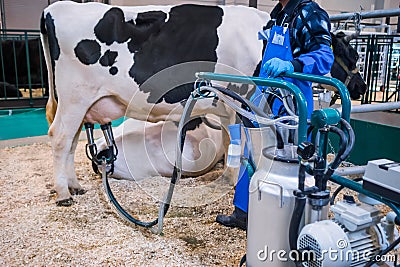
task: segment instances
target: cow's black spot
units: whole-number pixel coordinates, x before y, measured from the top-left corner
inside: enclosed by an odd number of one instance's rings
[[[140,49],[144,42],[148,40],[151,35],[156,35],[160,30],[162,26],[165,22],[167,15],[166,13],[159,11],[148,11],[150,12],[139,13],[135,21],[136,26],[134,28],[134,33],[131,39],[128,44],[128,48],[131,53],[138,51]]]
[[[113,51],[107,50],[104,54],[100,59],[100,61],[99,61],[101,65],[106,67],[107,66],[112,66],[115,62],[116,59],[118,55],[118,53],[117,51]]]
[[[158,32],[161,26],[165,23],[166,15],[163,11],[151,11],[138,14],[135,23],[133,20],[125,21],[124,13],[120,8],[114,7],[105,13],[102,19],[97,24],[94,29],[95,35],[100,42],[110,45],[114,42],[123,43],[130,39],[128,46],[129,50],[133,52],[140,48],[141,44],[148,39],[151,34]]]
[[[97,24],[94,29],[94,33],[99,41],[108,45],[110,45],[114,42],[122,43],[127,41],[132,35],[132,30],[133,22],[125,22],[124,15],[123,11],[119,8],[113,7],[105,13],[103,17]]]
[[[185,131],[192,131],[199,127],[202,122],[203,122],[203,118],[201,117],[194,117],[196,118],[191,118],[190,121],[186,122],[182,130]],[[174,122],[175,126],[177,127],[179,126],[179,122]]]
[[[197,118],[192,119],[184,125],[184,126],[183,130],[185,131],[189,131],[194,130],[199,127],[199,126],[202,122],[202,118],[201,117],[197,117]]]
[[[114,66],[109,69],[109,73],[112,75],[116,75],[118,72],[118,68]]]
[[[217,62],[216,50],[218,43],[217,28],[222,22],[223,11],[220,7],[212,6],[182,5],[171,8],[168,21],[162,27],[159,33],[151,35],[141,46],[141,47],[134,55],[134,64],[129,71],[129,75],[141,86],[140,90],[144,92],[151,92],[147,100],[150,103],[160,103],[163,99],[168,103],[176,103],[189,97],[193,87],[193,83],[189,83],[173,88],[163,88],[164,93],[159,90],[155,90],[153,86],[147,86],[143,84],[153,75],[164,69],[181,63],[197,61]],[[185,75],[187,80],[195,81],[195,71],[214,71],[214,64],[212,68],[201,70],[194,68],[185,71],[179,75]]]
[[[96,63],[99,59],[101,55],[101,51],[100,46],[95,40],[90,40],[84,39],[86,40],[81,40],[74,49],[75,54],[78,59],[84,64],[88,65]]]
[[[44,12],[42,12],[40,20],[40,30],[41,34],[47,34],[46,25],[44,14]]]
[[[46,16],[44,23],[46,29],[42,29],[42,31],[47,33],[48,39],[48,45],[49,47],[51,60],[53,72],[54,74],[55,65],[55,61],[59,59],[60,53],[60,48],[57,37],[56,36],[54,20],[49,12]]]

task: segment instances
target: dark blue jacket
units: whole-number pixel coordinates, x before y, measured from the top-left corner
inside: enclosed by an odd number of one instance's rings
[[[330,48],[332,40],[330,33],[331,28],[328,14],[315,2],[308,0],[290,0],[288,4],[282,10],[282,6],[279,2],[271,12],[271,21],[268,22],[266,28],[270,28],[273,24],[282,25],[288,22],[290,29],[290,39],[291,47],[294,59],[292,62],[295,72],[312,73],[310,74],[324,75],[329,72],[334,60],[333,53]]]

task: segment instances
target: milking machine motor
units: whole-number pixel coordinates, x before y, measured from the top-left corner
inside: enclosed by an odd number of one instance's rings
[[[250,181],[246,262],[247,266],[300,266],[313,267],[372,266],[378,262],[381,266],[397,266],[397,256],[386,254],[398,247],[400,240],[396,225],[400,225],[400,164],[386,159],[369,161],[362,181],[356,181],[337,175],[334,171],[349,154],[355,141],[354,133],[349,123],[351,104],[347,89],[340,81],[331,78],[295,73],[287,75],[288,77],[331,85],[337,88],[342,100],[342,112],[331,108],[315,110],[307,124],[307,111],[304,97],[297,87],[290,83],[276,79],[266,79],[207,73],[197,73],[198,78],[210,81],[221,81],[235,83],[243,83],[282,88],[293,94],[297,104],[297,125],[293,128],[293,123],[285,124],[282,120],[277,123],[271,124],[272,119],[259,114],[252,116],[234,107],[238,113],[251,119],[258,119],[259,128],[243,128],[250,154],[248,161],[256,168]],[[336,135],[338,140],[336,157],[328,162],[327,155],[329,138]],[[347,188],[359,193],[359,199],[365,202],[356,201],[352,195],[345,195],[341,201],[335,201],[335,197],[342,188]],[[383,203],[393,210],[385,215],[374,205]],[[339,188],[332,195],[328,181],[338,184]],[[294,130],[298,135],[293,139]]]

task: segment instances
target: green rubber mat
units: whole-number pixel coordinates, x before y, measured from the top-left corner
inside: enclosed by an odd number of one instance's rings
[[[47,135],[48,125],[45,114],[45,108],[38,108],[36,109],[22,109],[4,110],[0,110],[0,140],[6,140],[18,138],[30,137],[43,135]],[[126,118],[122,118],[115,121],[111,125],[116,126],[122,123]]]

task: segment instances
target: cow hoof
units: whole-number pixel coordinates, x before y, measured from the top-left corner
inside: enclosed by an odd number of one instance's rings
[[[72,196],[71,198],[58,201],[56,201],[56,205],[59,206],[69,206],[73,205],[74,201],[73,202]]]
[[[87,192],[86,190],[82,188],[78,189],[74,189],[70,188],[70,193],[73,195],[82,195],[86,193]]]

